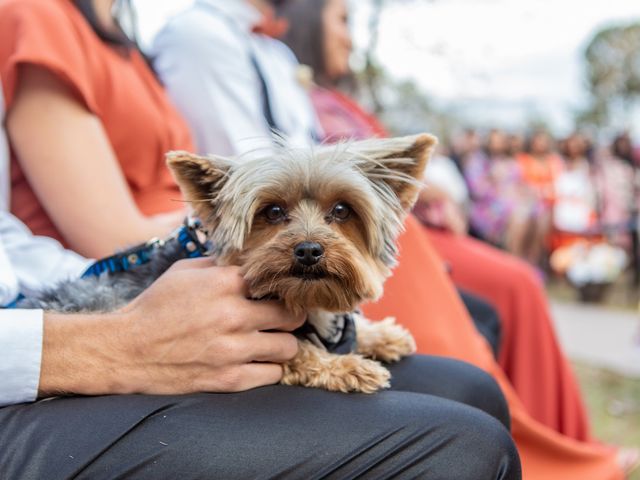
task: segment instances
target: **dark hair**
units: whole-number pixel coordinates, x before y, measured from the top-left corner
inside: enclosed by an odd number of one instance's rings
[[[633,150],[633,145],[631,139],[627,133],[623,133],[616,136],[612,144],[612,151],[615,156],[623,160],[629,164],[633,166],[634,165]]]
[[[106,30],[101,25],[92,0],[75,0],[74,3],[99,38],[104,42],[111,45],[127,49],[135,46],[122,31],[114,33]]]
[[[323,11],[328,0],[287,0],[280,2],[276,9],[278,16],[287,19],[289,23],[289,28],[286,34],[281,39],[294,53],[300,63],[308,66],[313,69],[315,81],[322,86],[333,83],[327,74],[325,58],[324,45]]]
[[[537,137],[543,135],[547,137],[548,145],[548,153],[553,150],[553,138],[547,130],[543,129],[536,129],[528,135],[525,141],[524,150],[525,153],[532,154],[532,149],[534,141]]]

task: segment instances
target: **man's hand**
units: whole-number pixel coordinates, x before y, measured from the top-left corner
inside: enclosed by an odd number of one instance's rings
[[[205,391],[212,392],[234,392],[279,382],[282,375],[282,363],[294,357],[297,352],[297,340],[289,332],[300,326],[305,318],[295,318],[277,302],[248,300],[245,284],[237,267],[214,267],[210,259],[179,261],[146,291],[125,308],[110,314],[78,315],[46,314],[40,391],[43,396],[61,393],[95,394],[123,394],[127,393],[176,394]]]

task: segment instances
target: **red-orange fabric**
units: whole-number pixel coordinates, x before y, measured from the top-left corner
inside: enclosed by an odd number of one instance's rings
[[[427,229],[429,239],[437,252],[451,266],[451,275],[455,284],[489,301],[500,313],[503,340],[499,356],[499,363],[527,410],[533,418],[561,433],[578,440],[590,440],[588,418],[575,377],[567,360],[560,349],[554,330],[544,289],[534,270],[523,261],[476,240],[433,229]]]
[[[69,87],[83,105],[100,119],[119,162],[137,205],[147,215],[180,209],[182,205],[174,200],[181,198],[179,191],[165,164],[164,155],[167,151],[177,149],[193,149],[189,129],[170,103],[162,88],[138,51],[127,52],[107,45],[100,40],[70,0],[0,0],[0,73],[7,110],[11,108],[15,93],[19,67],[27,64],[41,67],[52,73]],[[32,190],[20,167],[20,160],[11,150],[11,211],[30,227],[35,234],[50,236],[65,242],[49,218],[43,206]],[[96,188],[100,188],[100,179],[92,179],[96,184]]]
[[[491,373],[504,390],[511,411],[513,435],[519,450],[526,480],[607,480],[622,479],[623,475],[616,463],[614,450],[589,440],[588,421],[570,366],[559,350],[551,325],[544,293],[531,269],[518,260],[466,237],[454,237],[446,233],[430,232],[436,248],[430,243],[425,229],[411,216],[406,223],[407,231],[399,240],[400,262],[392,277],[387,281],[383,298],[375,304],[366,306],[365,313],[374,320],[393,315],[412,332],[416,339],[419,352],[457,358],[473,364]],[[437,252],[438,248],[452,266],[454,279],[460,278],[471,291],[479,293],[493,303],[500,312],[503,324],[503,343],[499,366],[494,360],[488,345],[479,335],[458,296]],[[328,99],[332,91],[324,90],[312,97],[324,130],[329,138],[349,136],[345,129],[350,115],[357,117],[350,122],[358,127],[351,132],[361,132],[370,116],[354,103],[339,93]],[[368,136],[379,134],[379,125],[376,121],[368,130]]]
[[[402,324],[409,328],[416,340],[419,352],[455,358],[471,363],[487,371],[497,380],[506,396],[512,417],[512,432],[523,463],[523,478],[527,480],[623,480],[623,473],[617,465],[615,451],[611,448],[590,442],[583,442],[564,436],[533,419],[529,414],[498,364],[494,361],[489,347],[478,334],[457,294],[440,258],[429,241],[423,227],[411,216],[406,223],[407,231],[399,240],[400,262],[392,277],[387,281],[383,298],[377,303],[365,306],[364,311],[369,318],[376,319],[393,316]],[[538,361],[542,354],[534,357]]]
[[[517,155],[517,160],[520,166],[522,172],[523,180],[538,193],[539,197],[548,205],[552,205],[555,199],[554,187],[554,183],[564,168],[562,158],[556,154],[552,153],[547,155],[542,159],[537,158],[530,154],[526,153],[521,153]]]

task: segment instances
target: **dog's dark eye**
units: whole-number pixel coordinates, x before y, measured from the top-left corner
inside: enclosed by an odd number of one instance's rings
[[[347,204],[343,203],[337,203],[333,209],[332,214],[335,219],[339,221],[345,221],[350,217],[351,213],[351,208]]]
[[[278,223],[284,220],[286,216],[285,210],[282,206],[273,204],[268,206],[264,209],[264,214],[267,220],[271,223]]]

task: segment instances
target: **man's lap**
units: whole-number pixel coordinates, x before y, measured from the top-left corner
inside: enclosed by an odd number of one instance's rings
[[[491,417],[465,405],[422,393],[387,391],[374,395],[347,395],[297,387],[272,386],[235,394],[202,394],[182,396],[117,396],[61,398],[0,409],[0,471],[9,472],[8,478],[188,478],[239,478],[272,477],[289,474],[293,478],[312,478],[326,476],[344,478],[366,471],[374,478],[375,471],[384,476],[393,468],[424,468],[423,462],[415,462],[431,451],[433,465],[447,461],[441,446],[456,443],[472,423],[479,432],[501,429]],[[458,362],[428,357],[416,357],[392,367],[398,380],[398,388],[428,391],[431,383],[435,394],[443,394],[440,373],[444,370],[450,383],[476,374]],[[420,374],[424,377],[413,383],[409,377]]]

